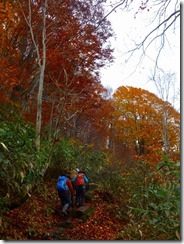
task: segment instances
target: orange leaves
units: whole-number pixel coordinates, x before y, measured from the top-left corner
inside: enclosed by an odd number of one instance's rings
[[[13,19],[13,9],[11,3],[8,1],[3,1],[1,2],[0,3],[0,11],[1,21],[4,23],[8,21],[9,20]]]
[[[15,37],[15,35],[14,31],[17,25],[17,20],[16,9],[12,2],[7,0],[0,3],[0,35],[1,39],[0,50],[0,64],[1,70],[0,79],[1,89],[5,94],[10,93],[13,86],[17,85],[19,81],[17,76],[19,71],[19,67],[18,65],[20,52],[12,45]]]
[[[131,144],[136,150],[137,156],[145,159],[149,159],[154,163],[158,162],[160,156],[163,151],[164,142],[164,138],[163,136],[166,132],[163,121],[167,119],[168,133],[168,139],[170,144],[176,147],[178,143],[176,137],[179,135],[177,129],[179,125],[177,121],[179,114],[167,103],[163,101],[154,94],[142,89],[138,88],[130,87],[126,87],[122,86],[115,92],[114,97],[114,105],[116,110],[114,113],[115,121],[114,130],[116,131],[117,137],[126,142]],[[168,118],[164,117],[164,109],[166,109],[167,104]]]

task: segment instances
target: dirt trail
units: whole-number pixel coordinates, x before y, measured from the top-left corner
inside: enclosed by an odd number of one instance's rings
[[[93,216],[89,218],[86,222],[82,222],[81,219],[68,216],[62,216],[60,208],[60,202],[55,189],[56,181],[52,180],[41,184],[31,197],[20,207],[9,211],[3,214],[3,217],[1,225],[1,240],[116,240],[118,237],[118,231],[122,230],[124,224],[115,218],[112,212],[112,208],[116,206],[103,201],[98,194],[95,197],[91,202],[86,203],[86,206],[90,205],[94,206],[95,210]],[[73,227],[71,228],[61,228],[59,224],[69,220]]]

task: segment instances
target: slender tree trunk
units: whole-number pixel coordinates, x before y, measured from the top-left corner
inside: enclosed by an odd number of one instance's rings
[[[164,101],[162,109],[162,123],[163,127],[162,131],[163,139],[163,148],[166,155],[167,156],[169,157],[170,153],[170,142],[169,138],[168,119],[168,109],[166,101],[167,103],[169,100],[171,94],[174,102],[175,98],[177,98],[177,94],[175,91],[175,74],[173,73],[165,73],[167,74],[158,75],[156,80],[153,80],[154,82],[158,92],[162,100]]]
[[[36,124],[36,139],[35,143],[38,150],[40,150],[41,139],[41,135],[42,117],[42,106],[43,98],[42,100],[43,94],[44,79],[46,60],[46,16],[47,0],[45,0],[43,8],[43,20],[42,39],[42,49],[43,47],[42,55],[43,55],[42,59],[42,63],[40,67],[40,75],[38,92],[37,101],[37,107]]]
[[[40,148],[41,129],[42,121],[42,102],[43,92],[44,76],[45,65],[44,64],[42,68],[41,66],[41,70],[39,82],[39,87],[37,99],[37,106],[36,123],[36,141],[35,141],[37,149],[39,150]]]
[[[38,89],[37,104],[36,124],[36,136],[35,143],[38,150],[40,150],[41,129],[42,125],[42,99],[43,95],[44,77],[45,73],[46,57],[46,16],[47,4],[47,0],[44,1],[43,8],[42,7],[43,12],[42,13],[43,17],[42,36],[42,55],[40,55],[40,51],[41,51],[37,42],[35,38],[35,35],[32,22],[32,13],[31,0],[28,0],[28,16],[26,16],[26,14],[23,9],[21,2],[18,0],[18,2],[22,10],[22,13],[25,19],[25,20],[29,27],[32,40],[36,51],[39,68],[39,73],[40,73]]]

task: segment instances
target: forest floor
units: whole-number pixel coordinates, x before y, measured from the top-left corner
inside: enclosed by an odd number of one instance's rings
[[[123,221],[117,218],[113,211],[118,207],[117,203],[104,201],[98,191],[90,202],[88,202],[84,205],[94,207],[94,214],[84,222],[77,218],[65,216],[62,215],[61,210],[60,202],[55,188],[56,184],[56,180],[51,180],[45,183],[41,183],[37,190],[19,207],[8,211],[3,214],[3,219],[1,216],[1,240],[118,240],[118,232],[122,230],[127,221]],[[70,228],[61,228],[61,223],[69,220],[72,225]],[[73,208],[69,211],[72,212]]]

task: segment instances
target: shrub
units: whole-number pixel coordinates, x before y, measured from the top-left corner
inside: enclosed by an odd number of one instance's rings
[[[157,168],[154,172],[150,172],[150,177],[147,173],[145,180],[140,182],[140,177],[133,179],[135,180],[128,183],[131,184],[134,182],[133,187],[131,189],[132,194],[129,201],[129,210],[128,215],[130,220],[129,223],[120,234],[120,238],[127,240],[175,240],[180,239],[180,176],[179,163],[175,163],[171,162],[163,155],[163,162],[160,163]],[[137,172],[138,175],[141,172]],[[134,194],[132,193],[134,188]]]
[[[1,203],[1,209],[6,202],[10,204],[10,199],[19,201],[20,199],[25,197],[38,182],[38,181],[42,179],[42,170],[45,166],[47,160],[48,154],[46,148],[42,147],[42,149],[38,153],[35,146],[35,131],[33,125],[29,123],[26,123],[19,118],[16,121],[0,122],[0,180],[1,186],[0,191]]]
[[[106,155],[102,152],[98,152],[94,151],[92,146],[90,145],[82,144],[79,140],[69,139],[64,138],[61,140],[56,144],[52,154],[51,163],[48,168],[47,175],[54,177],[58,177],[58,174],[65,173],[69,171],[69,169],[78,168],[86,172],[87,175],[90,176],[89,179],[91,181],[101,172],[107,163],[106,160]]]

